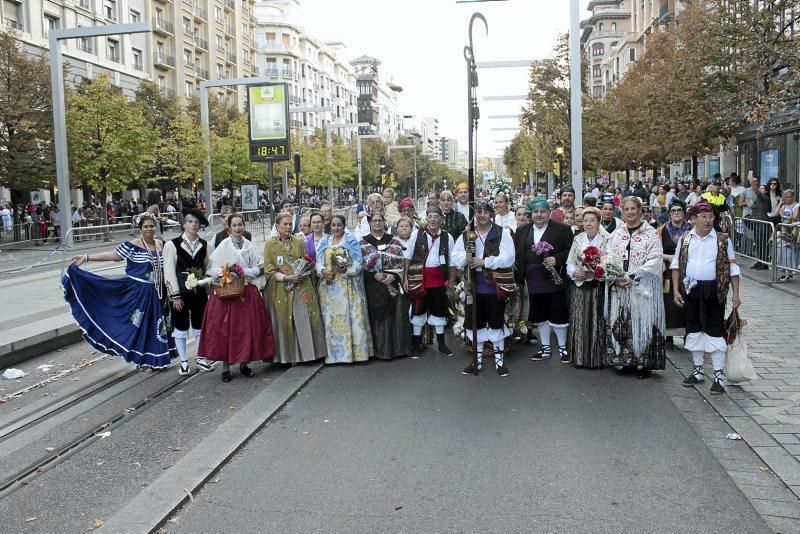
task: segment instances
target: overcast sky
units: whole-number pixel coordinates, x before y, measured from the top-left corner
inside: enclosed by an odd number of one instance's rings
[[[471,14],[477,10],[486,17],[489,28],[488,36],[479,21],[475,24],[474,45],[477,61],[537,59],[550,55],[557,36],[569,29],[569,0],[510,0],[506,2],[458,3],[454,0],[301,0],[297,23],[309,34],[324,41],[341,40],[347,45],[344,59],[349,60],[364,54],[378,58],[382,63],[380,71],[383,80],[392,80],[404,88],[399,101],[402,113],[438,117],[441,136],[458,138],[460,149],[466,149],[467,124],[466,111],[466,68],[462,50],[468,39],[468,25]],[[507,143],[497,142],[512,139],[515,131],[492,131],[491,128],[514,127],[516,120],[487,120],[489,115],[518,113],[524,101],[480,102],[482,96],[527,94],[527,68],[510,69],[479,69],[479,101],[482,120],[479,124],[478,149],[480,155],[493,156],[501,154]],[[590,0],[581,0],[582,8],[586,7]],[[581,18],[587,18],[588,12],[583,10]]]

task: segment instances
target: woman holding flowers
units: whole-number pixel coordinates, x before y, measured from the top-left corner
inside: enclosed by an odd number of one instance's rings
[[[605,286],[603,280],[605,272],[602,266],[602,256],[610,236],[600,225],[602,214],[598,208],[588,207],[583,210],[583,231],[575,236],[567,261],[567,275],[573,282],[569,295],[569,331],[567,343],[569,353],[575,367],[602,368],[605,351],[605,321],[603,315],[604,292]]]
[[[642,221],[642,201],[638,197],[630,196],[622,200],[623,225],[610,236],[607,249],[610,264],[620,266],[624,275],[614,280],[605,277],[611,291],[606,314],[606,365],[619,367],[619,373],[636,371],[639,378],[648,378],[653,370],[664,370],[666,360],[664,331],[665,327],[661,277],[663,266],[663,250],[660,236],[653,227]]]
[[[201,340],[197,352],[198,357],[223,362],[222,381],[227,382],[231,381],[230,363],[239,363],[240,373],[247,377],[253,376],[253,370],[248,366],[248,362],[272,358],[275,350],[271,324],[260,293],[253,284],[253,280],[262,275],[261,257],[251,242],[244,237],[244,220],[242,214],[234,213],[227,220],[231,235],[221,242],[211,255],[212,265],[209,271],[214,281],[214,287],[209,298],[203,320]],[[245,283],[241,296],[225,297],[224,286],[236,283],[239,279]]]
[[[360,274],[362,267],[362,255],[359,243],[355,236],[345,230],[346,219],[340,215],[333,215],[331,222],[331,234],[323,237],[318,246],[316,269],[320,279],[318,286],[321,310],[326,332],[327,354],[326,363],[350,363],[368,360],[373,353],[372,339],[367,314],[367,306],[363,279]]]
[[[264,246],[264,272],[267,284],[264,289],[264,296],[271,316],[273,330],[276,334],[276,347],[282,364],[293,364],[312,361],[326,356],[325,336],[317,292],[314,287],[311,275],[315,267],[315,261],[307,252],[307,242],[305,238],[292,234],[293,219],[290,213],[282,213],[277,216],[275,223],[278,235],[267,240]],[[322,228],[322,215],[317,213],[312,216],[312,222],[316,222],[318,227]]]
[[[409,302],[400,288],[404,266],[403,245],[395,238],[386,232],[386,222],[382,213],[375,212],[368,216],[371,232],[361,240],[361,249],[364,265],[363,272],[370,327],[373,339],[374,357],[386,360],[410,354],[411,348],[412,330],[409,318]]]

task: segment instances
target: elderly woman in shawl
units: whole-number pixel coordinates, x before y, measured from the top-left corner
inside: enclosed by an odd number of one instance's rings
[[[380,212],[368,216],[371,232],[361,240],[361,248],[363,259],[363,274],[375,357],[387,360],[411,354],[412,327],[409,318],[409,302],[400,288],[404,266],[403,246],[396,238],[386,232],[386,220]]]
[[[311,361],[324,357],[326,353],[325,336],[318,298],[311,274],[314,267],[314,260],[307,254],[305,238],[292,233],[293,216],[288,213],[282,213],[277,216],[275,225],[278,235],[267,240],[264,246],[264,272],[267,283],[264,289],[265,300],[269,309],[276,338],[277,351],[282,364],[293,364]],[[322,217],[319,213],[314,215],[319,227],[322,223]]]
[[[354,235],[345,229],[345,218],[340,215],[334,215],[331,221],[331,234],[323,237],[318,246],[316,270],[320,278],[318,287],[322,314],[326,332],[327,353],[326,364],[367,361],[374,354],[363,279],[361,275],[363,259],[359,242]]]
[[[624,224],[611,235],[607,246],[608,262],[620,268],[624,274],[612,282],[607,275],[607,287],[611,291],[606,303],[607,341],[605,364],[618,367],[621,374],[635,370],[639,378],[648,378],[653,370],[664,370],[666,361],[664,332],[665,328],[664,304],[661,292],[661,275],[663,268],[663,250],[660,236],[654,228],[642,220],[642,202],[638,197],[628,196],[621,203]]]

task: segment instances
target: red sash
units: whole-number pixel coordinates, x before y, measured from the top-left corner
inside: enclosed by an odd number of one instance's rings
[[[446,281],[441,267],[437,266],[438,267],[423,267],[423,284],[426,289],[446,286]]]

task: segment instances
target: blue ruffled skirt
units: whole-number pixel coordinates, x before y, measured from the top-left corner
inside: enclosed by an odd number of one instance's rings
[[[62,288],[73,317],[83,332],[83,338],[96,349],[107,354],[120,356],[128,362],[146,367],[161,368],[169,366],[172,358],[178,357],[172,338],[168,334],[168,321],[153,283],[127,276],[119,279],[110,279],[82,270],[75,265],[70,265],[62,278]]]

